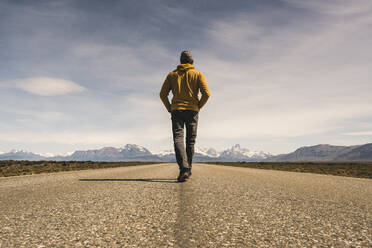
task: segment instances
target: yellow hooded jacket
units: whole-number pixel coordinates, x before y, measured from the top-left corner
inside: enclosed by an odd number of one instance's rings
[[[210,95],[209,89],[204,76],[201,72],[197,71],[191,64],[182,64],[177,66],[177,69],[169,73],[165,81],[164,82],[160,92],[160,97],[165,106],[169,112],[173,110],[188,110],[199,111],[207,101]],[[173,95],[172,103],[169,102],[168,95],[171,90]],[[202,96],[199,101],[198,93],[200,89]]]

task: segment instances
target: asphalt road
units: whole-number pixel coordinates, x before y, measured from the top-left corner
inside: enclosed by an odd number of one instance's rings
[[[178,174],[176,164],[162,164],[133,167],[79,171],[5,178],[0,178],[0,247],[210,247],[372,247],[372,180],[312,174],[207,165],[194,165],[192,180],[185,183],[178,183],[174,180]]]

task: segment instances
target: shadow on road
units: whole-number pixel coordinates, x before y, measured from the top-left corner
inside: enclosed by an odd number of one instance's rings
[[[141,179],[135,178],[131,178],[133,179],[79,179],[79,181],[114,181],[131,182],[152,182],[169,183],[178,183],[176,179],[168,178],[139,178]]]

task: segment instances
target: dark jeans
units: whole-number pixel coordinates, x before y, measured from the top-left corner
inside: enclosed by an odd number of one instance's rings
[[[174,110],[171,112],[172,120],[172,126],[174,145],[175,153],[177,162],[180,170],[182,171],[191,170],[192,166],[192,161],[194,153],[194,147],[196,139],[197,133],[198,116],[198,112],[190,110]],[[184,144],[184,128],[186,125],[186,150]]]

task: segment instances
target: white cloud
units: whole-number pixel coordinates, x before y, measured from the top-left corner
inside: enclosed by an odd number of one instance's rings
[[[29,78],[13,80],[6,82],[2,82],[1,85],[3,86],[19,88],[20,89],[33,94],[44,96],[51,96],[62,95],[70,93],[80,92],[86,89],[85,88],[72,81],[57,78],[45,77],[37,77],[33,78]]]

